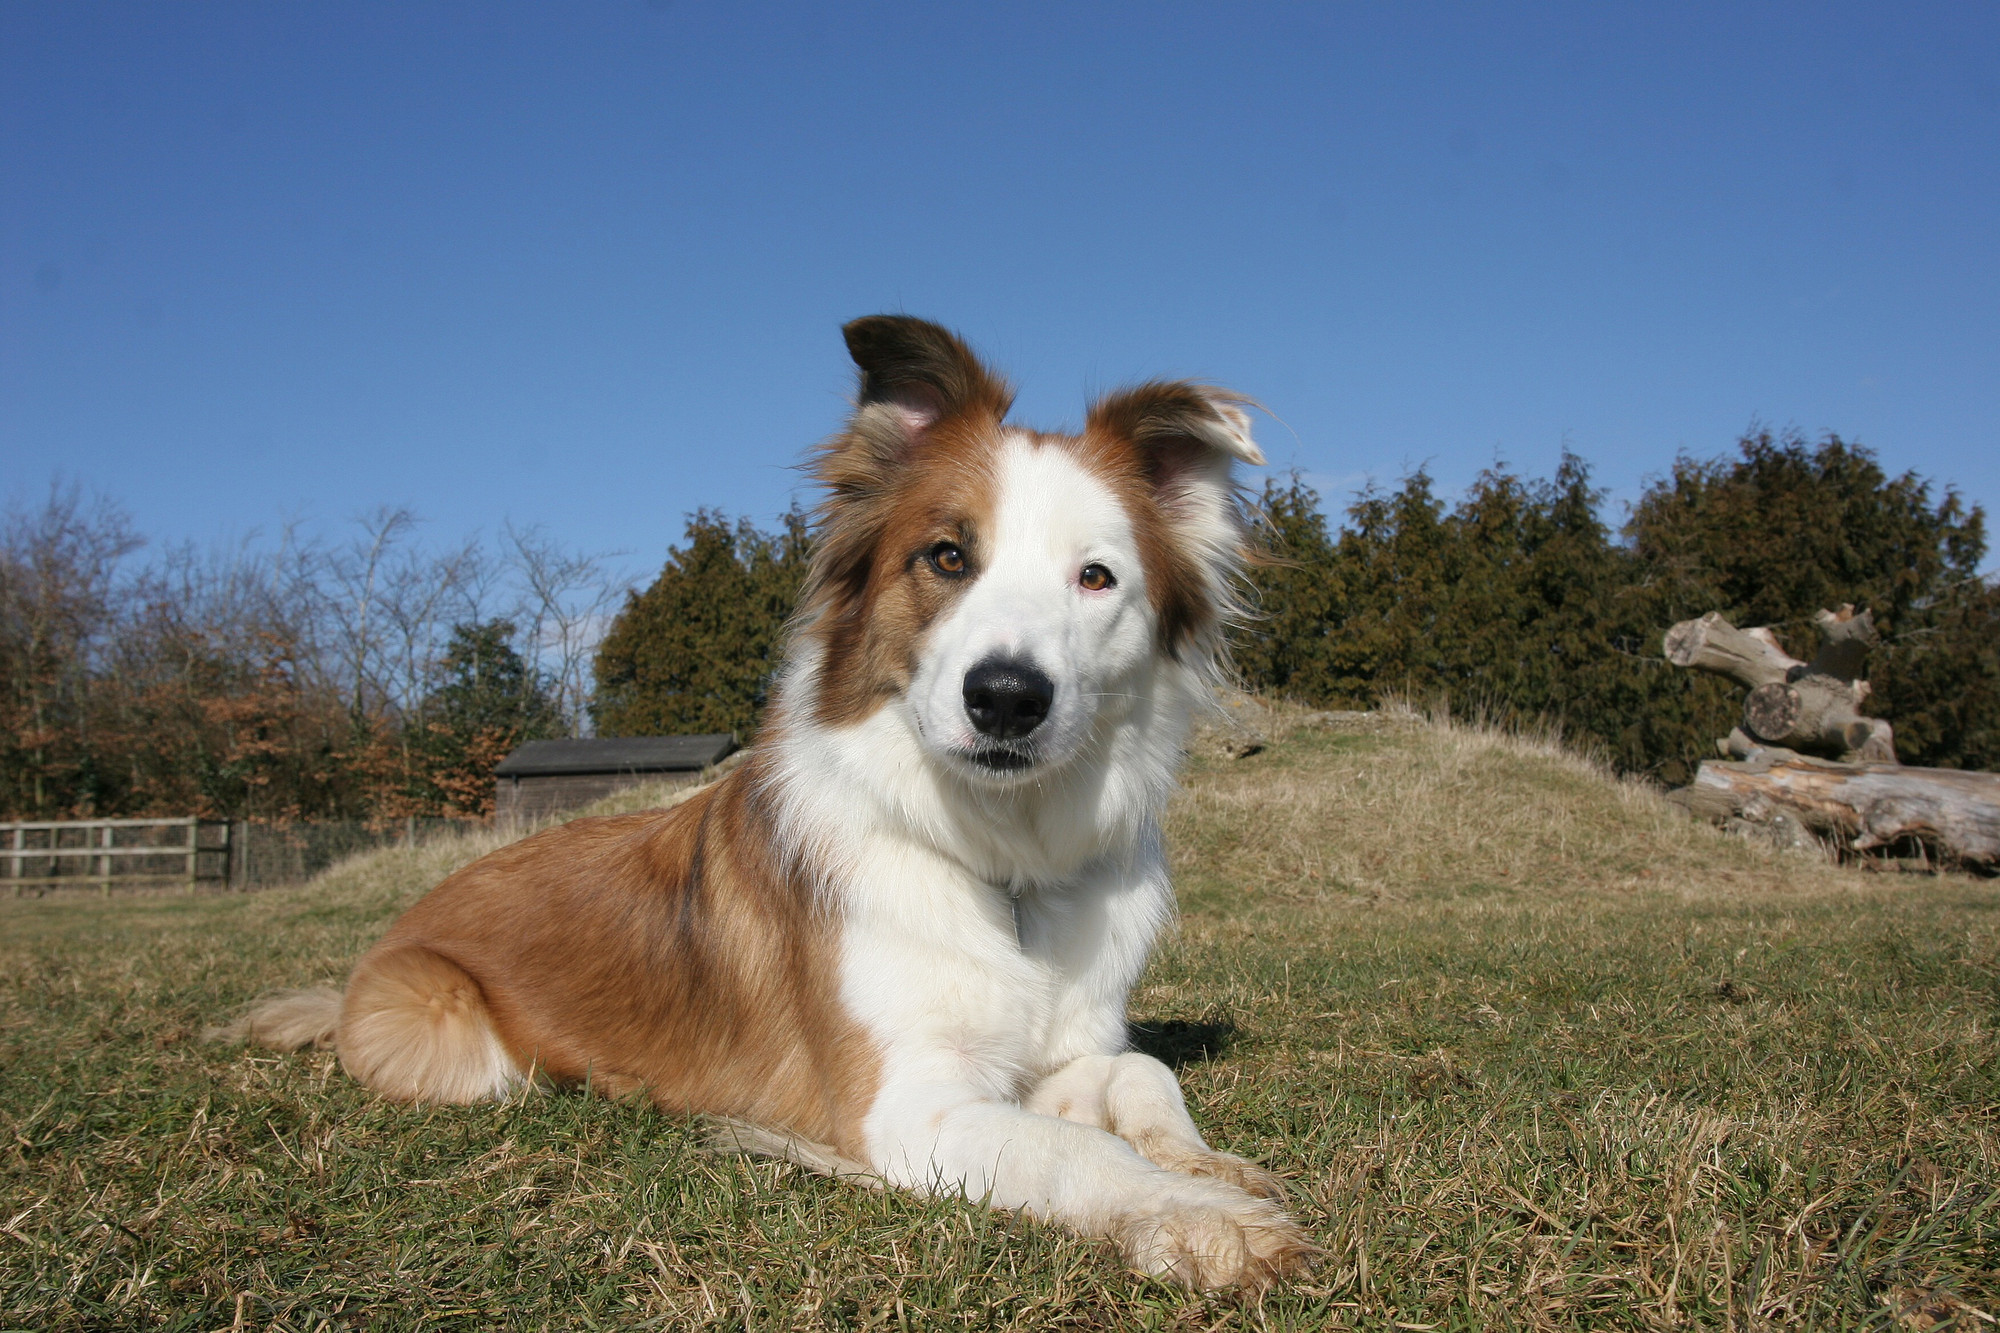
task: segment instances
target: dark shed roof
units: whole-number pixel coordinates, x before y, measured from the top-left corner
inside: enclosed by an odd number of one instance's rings
[[[501,777],[689,771],[712,766],[737,748],[734,736],[727,734],[654,737],[603,738],[530,741],[517,748],[494,770]]]

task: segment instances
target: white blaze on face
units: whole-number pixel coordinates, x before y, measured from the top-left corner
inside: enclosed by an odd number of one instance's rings
[[[1122,682],[1149,662],[1154,625],[1133,525],[1120,500],[1103,480],[1080,465],[1067,450],[1011,432],[998,455],[993,513],[976,534],[975,581],[947,616],[931,626],[908,698],[926,749],[964,771],[1005,778],[968,760],[971,752],[995,744],[976,729],[966,708],[967,672],[990,661],[1029,666],[1044,674],[1055,687],[1046,720],[1015,744],[1031,754],[1034,762],[1020,776],[1069,760],[1083,746],[1101,709],[1119,710]],[[1108,569],[1113,582],[1101,590],[1086,589],[1079,579],[1087,565]]]

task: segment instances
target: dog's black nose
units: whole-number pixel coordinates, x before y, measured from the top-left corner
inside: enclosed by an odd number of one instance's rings
[[[1046,674],[1028,663],[989,658],[972,668],[965,677],[963,688],[964,707],[976,730],[1002,741],[1031,734],[1046,718],[1054,695],[1054,684]]]

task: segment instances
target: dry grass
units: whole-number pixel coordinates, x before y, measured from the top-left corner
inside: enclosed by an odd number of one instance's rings
[[[492,837],[361,858],[302,888],[243,899],[153,898],[0,904],[0,1326],[30,1328],[950,1327],[1087,1328],[1991,1326],[2000,1309],[1999,884],[1958,878],[1866,874],[1729,840],[1549,744],[1391,714],[1319,725],[1285,710],[1264,720],[1271,748],[1241,761],[1198,756],[1172,820],[1185,915],[1133,1000],[1141,1044],[1174,1061],[1212,1138],[1284,1172],[1330,1258],[1316,1275],[1249,1308],[1183,1294],[1124,1272],[1102,1248],[1027,1221],[805,1177],[788,1167],[702,1155],[694,1128],[637,1103],[540,1094],[506,1106],[415,1110],[372,1103],[320,1054],[275,1059],[193,1041],[200,1026],[264,988],[334,979],[397,910]]]

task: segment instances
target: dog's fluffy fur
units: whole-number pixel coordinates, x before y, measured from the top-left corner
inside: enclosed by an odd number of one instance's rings
[[[1262,461],[1236,396],[1190,383],[1152,383],[1095,403],[1080,436],[1040,434],[1005,423],[1012,392],[949,331],[913,318],[876,316],[844,330],[861,379],[853,417],[813,460],[824,490],[813,567],[766,726],[751,760],[696,797],[665,811],[575,821],[494,852],[450,877],[401,917],[355,968],[344,992],[291,992],[250,1013],[236,1031],[278,1048],[333,1042],[348,1072],[389,1098],[447,1102],[499,1097],[535,1073],[722,1119],[733,1142],[837,1174],[868,1174],[910,1190],[962,1193],[1113,1239],[1134,1266],[1199,1287],[1261,1288],[1305,1263],[1312,1246],[1280,1208],[1273,1176],[1202,1141],[1169,1068],[1127,1048],[1125,1000],[1173,906],[1159,826],[1192,716],[1207,703],[1245,529],[1231,464]]]

